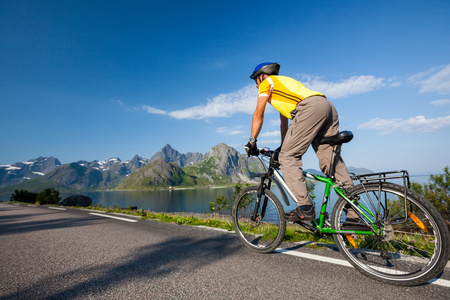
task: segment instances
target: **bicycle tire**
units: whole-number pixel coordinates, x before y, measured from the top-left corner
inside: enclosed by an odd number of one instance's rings
[[[258,191],[259,186],[251,186],[242,190],[235,200],[232,211],[232,215],[234,228],[237,235],[244,245],[254,251],[261,253],[269,253],[276,249],[283,241],[286,229],[286,222],[283,217],[284,210],[279,200],[270,190],[265,189],[262,194],[256,220],[251,220],[254,214]],[[264,199],[268,199],[264,210]]]
[[[362,273],[376,280],[396,285],[411,286],[425,283],[439,275],[444,269],[449,259],[450,239],[448,229],[439,212],[427,201],[421,195],[407,189],[406,202],[404,202],[405,191],[404,187],[393,183],[375,182],[358,185],[349,190],[349,194],[359,197],[357,201],[367,208],[371,207],[371,212],[376,212],[379,198],[387,210],[381,208],[381,226],[383,231],[382,235],[375,236],[351,234],[334,234],[333,238],[340,251],[353,266]],[[332,210],[332,229],[341,229],[346,217],[346,210],[347,202],[340,197]],[[368,200],[370,194],[375,205],[371,205]]]

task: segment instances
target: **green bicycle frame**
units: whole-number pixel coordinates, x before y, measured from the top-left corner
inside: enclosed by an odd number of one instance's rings
[[[319,219],[311,221],[312,227],[304,223],[308,229],[308,227],[320,233],[329,234],[347,234],[376,235],[382,235],[382,228],[376,225],[372,218],[376,220],[376,215],[370,210],[356,201],[347,197],[345,190],[333,182],[331,178],[314,174],[307,172],[303,172],[305,177],[320,182],[325,183],[325,189],[322,206],[321,207]],[[372,230],[359,231],[351,230],[340,230],[324,227],[326,215],[326,211],[331,192],[331,189],[334,189],[338,196],[339,196],[346,200],[358,214],[366,219]],[[289,201],[285,192],[286,191],[295,201],[295,197],[289,189],[277,169],[269,165],[267,169],[267,173],[255,174],[254,177],[261,177],[261,183],[260,188],[265,188],[264,183],[267,178],[269,180],[268,189],[270,190],[271,181],[274,181],[279,188],[282,200],[289,206]],[[265,167],[264,161],[259,156],[258,158]]]
[[[382,230],[371,220],[376,217],[373,212],[368,209],[356,201],[351,199],[347,197],[345,192],[343,189],[333,182],[331,178],[324,177],[306,172],[304,172],[305,177],[324,183],[325,183],[325,188],[323,200],[318,221],[317,219],[312,221],[313,227],[317,229],[320,233],[333,234],[348,234],[375,235],[375,232]],[[326,214],[327,205],[330,198],[332,187],[338,195],[349,202],[353,209],[355,210],[367,220],[368,220],[370,224],[374,231],[365,231],[343,230],[338,230],[329,228],[324,226]]]

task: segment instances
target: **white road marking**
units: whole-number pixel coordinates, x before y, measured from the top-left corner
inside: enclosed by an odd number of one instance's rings
[[[66,210],[66,208],[56,207],[48,207],[49,209],[60,210]]]
[[[440,285],[442,286],[449,287],[450,289],[450,281],[448,280],[441,279],[437,278],[435,278],[431,280],[430,279],[429,283],[434,284]]]
[[[198,225],[195,227],[207,229],[215,231],[217,231],[225,233],[230,233],[234,234],[236,232],[234,231],[230,231],[226,229],[213,227],[206,226],[200,225]]]
[[[323,256],[305,253],[295,251],[286,249],[276,249],[274,252],[300,257],[324,262],[331,263],[348,267],[352,267],[352,266],[348,261],[340,259],[331,258]]]
[[[93,213],[89,213],[92,215],[94,215],[104,217],[111,218],[124,221],[133,222],[139,222],[136,220],[125,218],[118,217],[105,214]]]
[[[344,266],[349,267],[353,267],[348,261],[339,259],[331,258],[323,256],[305,253],[300,252],[292,250],[284,249],[279,248],[279,249],[274,250],[274,252],[284,254],[290,255],[298,257],[310,259],[325,262]],[[433,284],[434,284],[446,287],[450,287],[450,280],[441,279],[437,278],[435,278],[427,282]]]

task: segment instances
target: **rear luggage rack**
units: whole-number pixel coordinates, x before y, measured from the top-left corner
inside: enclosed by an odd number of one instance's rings
[[[381,193],[381,189],[382,183],[386,183],[387,180],[398,179],[403,179],[403,185],[404,193],[403,195],[404,211],[408,212],[407,201],[408,192],[410,185],[409,174],[405,169],[400,171],[395,171],[375,173],[358,175],[352,174],[351,179],[360,181],[371,204],[375,209],[375,204],[372,200],[367,191],[364,184],[369,183],[378,182],[379,188],[379,193]],[[375,194],[375,199],[377,200],[378,208],[379,213],[382,205],[385,211],[385,216],[389,216],[390,212],[387,209],[387,203],[388,199],[386,198],[384,199],[385,203],[381,204],[381,199]],[[382,222],[381,221],[381,215],[378,213],[376,218],[378,223]],[[403,223],[407,221],[407,215],[405,212],[405,217]]]
[[[403,185],[404,187],[409,189],[410,187],[409,173],[405,170],[400,170],[402,171],[394,171],[375,173],[356,175],[353,173],[351,173],[351,179],[360,181],[363,185],[365,183],[378,181],[379,182],[387,182],[387,180],[398,179],[403,179]]]

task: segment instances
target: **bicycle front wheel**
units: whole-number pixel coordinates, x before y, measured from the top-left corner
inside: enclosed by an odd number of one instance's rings
[[[232,215],[234,227],[237,235],[246,247],[260,253],[269,253],[276,249],[283,241],[286,229],[286,222],[283,218],[284,210],[278,198],[268,189],[264,190],[260,198],[258,198],[258,186],[252,186],[245,189],[237,196],[233,206]]]
[[[416,285],[424,283],[434,278],[443,271],[449,258],[450,241],[447,227],[439,213],[432,205],[421,196],[408,189],[405,200],[405,187],[390,183],[381,183],[375,182],[356,186],[348,192],[358,199],[359,203],[371,211],[366,213],[370,219],[381,227],[381,231],[374,235],[361,235],[353,233],[332,235],[339,249],[351,264],[364,274],[377,280],[398,285]],[[343,223],[346,219],[347,203],[344,199],[339,199],[332,212],[332,228],[337,229],[343,229]]]

